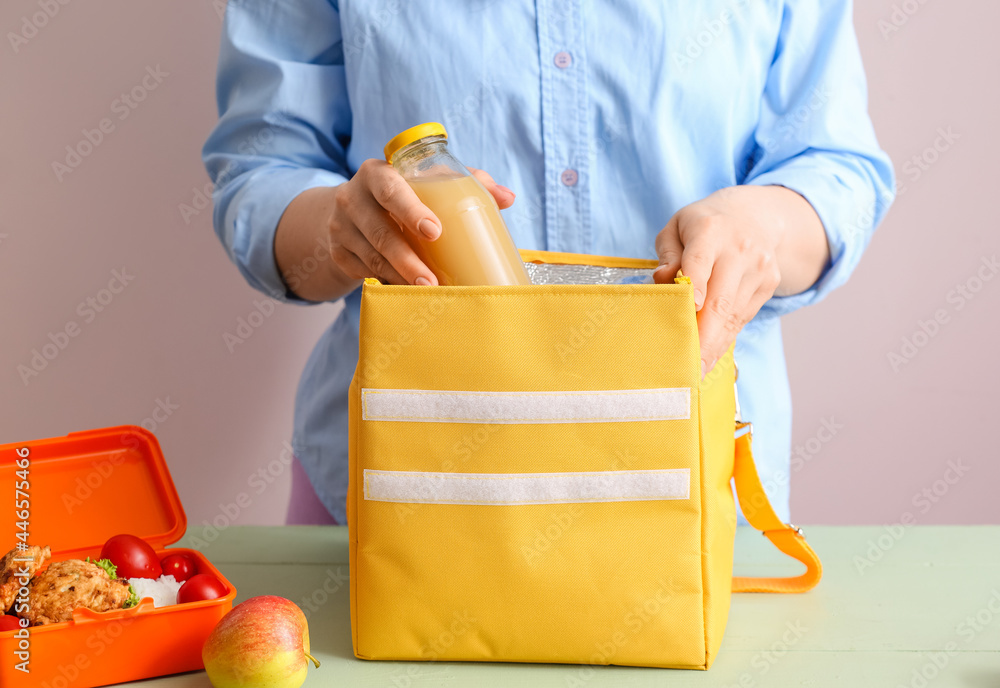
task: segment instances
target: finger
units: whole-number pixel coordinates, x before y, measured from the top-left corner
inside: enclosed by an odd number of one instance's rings
[[[375,249],[360,229],[355,227],[354,231],[346,232],[342,235],[341,246],[354,255],[364,264],[363,277],[375,277],[391,284],[407,284],[406,280],[396,271],[386,258]]]
[[[722,257],[715,265],[708,283],[705,304],[698,316],[698,325],[703,377],[713,368],[717,360],[724,355],[744,325],[751,317],[749,303],[759,284],[759,278],[745,274],[744,265],[735,259]]]
[[[709,344],[714,350],[703,355],[703,359],[706,363],[704,369],[703,378],[710,375],[719,359],[724,356],[735,341],[744,326],[757,315],[761,308],[773,295],[774,289],[761,281],[758,275],[747,273],[741,282],[735,301],[736,305],[734,311],[737,315],[736,318],[741,324],[731,332],[731,337]]]
[[[740,285],[738,295],[736,299],[737,310],[744,326],[756,317],[763,306],[773,297],[781,279],[780,274],[770,259],[758,263],[757,269],[753,271],[746,271]],[[728,349],[728,344],[721,351],[722,355]]]
[[[369,245],[393,270],[402,280],[402,284],[423,284],[438,285],[437,280],[433,273],[404,238],[400,229],[393,217],[372,198],[359,204],[352,219],[360,230]],[[365,262],[374,261],[379,264],[379,260],[372,256],[366,259],[364,254],[359,254]],[[361,251],[367,250],[361,245]]]
[[[331,250],[331,255],[334,262],[340,270],[349,277],[353,279],[362,279],[372,276],[371,269],[354,253],[343,245],[339,245]]]
[[[683,253],[683,247],[677,232],[678,223],[675,215],[661,232],[656,236],[655,247],[660,265],[653,274],[655,283],[670,283],[676,276],[681,266],[681,257]]]
[[[713,267],[718,257],[719,249],[714,238],[706,231],[698,231],[697,226],[702,223],[697,220],[692,221],[686,229],[684,216],[678,216],[678,238],[684,246],[681,258],[681,269],[684,275],[691,279],[696,310],[700,311],[703,307],[706,299],[709,280],[713,272]],[[685,232],[693,237],[685,243],[684,238]]]
[[[405,230],[419,235],[428,240],[435,240],[441,233],[441,223],[434,213],[422,203],[416,194],[397,171],[385,162],[373,159],[369,159],[364,162],[359,170],[366,188],[377,203],[399,221],[399,226]]]
[[[774,290],[763,283],[759,283],[747,300],[744,306],[745,318],[745,324],[757,316],[761,309],[770,299],[774,294]]]
[[[515,195],[513,191],[504,186],[497,184],[490,174],[477,168],[467,167],[472,174],[492,195],[501,209],[505,209],[511,206],[515,199]]]
[[[368,277],[375,277],[390,284],[397,285],[404,285],[409,284],[381,254],[371,246],[371,244],[366,241],[355,246],[353,250],[359,258],[367,267],[370,273]]]

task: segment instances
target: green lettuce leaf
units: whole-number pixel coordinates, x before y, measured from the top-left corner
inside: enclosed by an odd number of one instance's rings
[[[117,567],[108,559],[101,559],[93,562],[89,556],[85,561],[95,564],[104,570],[111,579],[117,579]],[[126,609],[136,606],[140,600],[131,583],[129,583],[129,596],[123,604],[123,608]]]

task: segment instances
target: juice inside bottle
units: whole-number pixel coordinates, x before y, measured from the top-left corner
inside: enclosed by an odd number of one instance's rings
[[[423,204],[433,211],[441,222],[442,232],[435,241],[427,241],[408,232],[403,234],[415,251],[435,274],[440,284],[465,286],[530,284],[530,280],[493,197],[446,148],[447,135],[441,125],[430,123],[407,130],[392,140],[386,147],[386,157],[406,180]]]
[[[442,234],[434,241],[420,241],[421,249],[428,265],[442,284],[461,285],[493,285],[530,284],[527,275],[494,199],[474,176],[410,181],[410,185],[422,202],[435,212],[442,224]]]

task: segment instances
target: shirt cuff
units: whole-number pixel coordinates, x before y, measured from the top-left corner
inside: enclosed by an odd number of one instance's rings
[[[747,180],[746,184],[762,186],[771,185],[782,186],[798,193],[810,203],[822,222],[830,250],[830,261],[818,279],[809,289],[797,295],[772,297],[762,309],[774,315],[782,315],[819,301],[847,280],[858,263],[881,216],[892,202],[892,196],[876,201],[876,194],[870,183],[861,183],[868,178],[858,163],[845,156],[830,153],[824,156],[805,154],[788,161],[779,167]],[[851,167],[856,165],[859,169],[844,169],[845,174],[831,166],[830,155]]]
[[[277,166],[257,170],[225,203],[226,187],[216,190],[216,208],[224,211],[223,231],[225,245],[230,247],[230,257],[250,285],[278,301],[305,305],[316,303],[299,298],[291,291],[279,272],[274,255],[274,242],[277,226],[286,208],[298,195],[311,188],[340,185],[348,180],[342,175],[322,169]],[[305,264],[301,267],[307,272],[309,265]],[[317,250],[323,252],[323,248],[318,243]]]

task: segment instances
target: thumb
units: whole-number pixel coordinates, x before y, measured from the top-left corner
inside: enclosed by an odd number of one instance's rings
[[[681,266],[681,258],[683,251],[683,246],[679,238],[677,215],[674,215],[663,230],[657,235],[655,242],[655,248],[660,265],[654,273],[654,282],[659,283],[669,283],[675,278]]]

